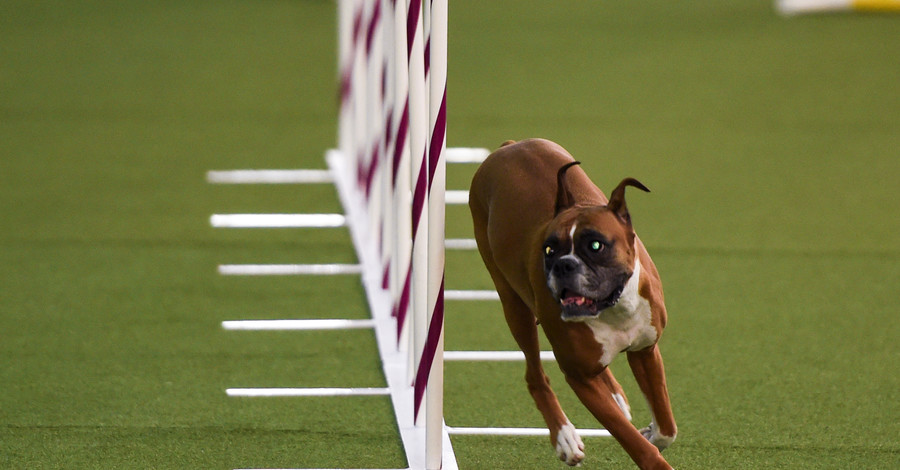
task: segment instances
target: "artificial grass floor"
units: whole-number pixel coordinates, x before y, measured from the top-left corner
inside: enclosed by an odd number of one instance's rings
[[[298,400],[226,398],[224,388],[246,386],[382,386],[373,337],[358,331],[346,334],[248,333],[221,331],[219,321],[243,318],[365,318],[362,289],[356,279],[234,279],[216,275],[217,263],[354,262],[348,234],[340,230],[215,230],[207,224],[212,212],[332,212],[340,208],[331,187],[218,187],[204,183],[205,170],[236,168],[323,168],[323,153],[336,142],[334,3],[330,2],[13,2],[0,5],[0,419],[0,468],[78,468],[399,467],[404,461],[389,401],[383,397]],[[654,192],[628,196],[635,223],[662,273],[671,322],[661,342],[680,436],[665,455],[676,468],[893,468],[900,460],[897,293],[900,280],[899,134],[900,16],[838,15],[782,19],[767,1],[729,0],[708,4],[650,0],[618,4],[587,2],[450,2],[449,145],[493,147],[505,140],[537,136],[556,139],[574,154],[604,190],[625,176],[636,176]],[[523,384],[521,364],[447,364],[446,422],[450,425],[541,425]],[[452,441],[462,469],[561,468],[544,438],[456,438]],[[447,310],[447,349],[512,349],[498,305],[449,302]],[[450,253],[447,268],[448,288],[490,288],[476,254]],[[633,468],[614,440],[589,439],[585,468]],[[575,425],[595,427],[551,364],[547,368]],[[639,426],[649,419],[623,360],[612,367],[630,395]],[[470,237],[466,210],[450,208],[447,237]],[[473,167],[450,168],[448,188],[465,189]]]

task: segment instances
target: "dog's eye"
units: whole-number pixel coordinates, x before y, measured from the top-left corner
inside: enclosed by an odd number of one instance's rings
[[[546,257],[547,256],[549,256],[553,254],[554,252],[553,248],[549,245],[545,245],[544,249]]]
[[[590,249],[594,252],[599,252],[603,250],[604,246],[600,241],[596,240],[593,240],[590,245]]]

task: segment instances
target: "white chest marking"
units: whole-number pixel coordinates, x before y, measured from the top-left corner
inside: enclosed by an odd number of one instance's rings
[[[638,289],[641,267],[640,261],[636,259],[633,274],[627,282],[619,300],[615,305],[602,311],[598,317],[585,320],[586,324],[591,328],[597,341],[602,345],[603,351],[600,361],[602,365],[608,366],[619,352],[626,350],[640,350],[652,345],[657,339],[657,333],[651,322],[651,311],[649,302],[638,293]]]

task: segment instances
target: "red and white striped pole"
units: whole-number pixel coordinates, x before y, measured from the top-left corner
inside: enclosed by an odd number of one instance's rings
[[[384,85],[385,75],[383,40],[383,12],[381,0],[368,0],[366,9],[368,13],[364,27],[364,38],[366,61],[366,138],[362,156],[362,164],[359,169],[359,183],[367,205],[367,232],[372,234],[369,249],[378,255],[374,257],[379,260],[382,247],[380,240],[383,221],[383,210],[384,202],[381,191],[383,181],[379,176],[383,168],[383,162],[385,142],[385,89]],[[377,277],[366,281],[380,286],[381,279]]]
[[[391,174],[392,178],[394,218],[393,255],[391,261],[391,277],[390,284],[392,303],[392,314],[397,320],[397,340],[401,350],[408,350],[408,330],[405,326],[410,303],[412,242],[411,181],[409,134],[409,55],[407,35],[407,5],[405,1],[391,0],[393,4],[393,55],[394,59],[392,70],[394,94],[393,117],[392,121],[394,128]]]
[[[382,14],[382,55],[383,75],[382,84],[383,106],[383,125],[381,159],[379,177],[380,194],[378,196],[381,202],[382,211],[379,230],[380,240],[381,288],[389,293],[393,299],[392,275],[391,271],[395,254],[393,241],[396,237],[396,209],[393,196],[395,188],[393,182],[394,173],[392,164],[396,133],[393,121],[396,102],[396,94],[394,66],[396,60],[394,40],[394,0],[375,0],[380,2]]]
[[[424,347],[427,325],[423,316],[428,309],[427,294],[428,267],[427,262],[427,229],[428,225],[427,198],[428,166],[427,155],[428,125],[428,111],[425,86],[423,8],[423,0],[408,0],[407,33],[409,60],[409,133],[411,160],[412,198],[412,264],[409,276],[411,285],[411,314],[409,320],[409,326],[411,333],[411,358],[409,372],[411,383],[418,367]]]
[[[428,168],[427,197],[428,215],[427,291],[426,336],[416,374],[414,399],[417,415],[424,397],[426,409],[426,469],[441,469],[443,416],[443,381],[444,259],[446,164],[445,158],[446,140],[447,23],[447,0],[430,0],[428,4],[429,34],[426,53],[429,111],[429,141],[426,164]]]
[[[360,0],[344,0],[339,3],[339,47],[341,107],[339,121],[339,147],[347,167],[347,173],[357,174],[357,159],[365,134],[364,110],[365,68],[365,56],[361,41],[362,26],[365,14],[365,3]]]
[[[355,6],[353,1],[345,0],[338,2],[338,50],[340,106],[338,121],[338,148],[343,155],[348,155],[352,150],[352,126],[353,122],[352,107],[352,79],[355,49],[353,33],[353,21]]]
[[[354,4],[353,25],[353,62],[351,74],[352,152],[346,157],[351,164],[349,169],[355,179],[354,184],[356,196],[362,197],[360,178],[364,168],[368,132],[367,119],[367,92],[368,60],[365,47],[365,33],[369,9],[365,0],[356,0]]]

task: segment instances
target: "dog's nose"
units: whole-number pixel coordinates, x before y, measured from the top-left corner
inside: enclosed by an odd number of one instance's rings
[[[564,276],[574,273],[578,268],[578,261],[570,256],[566,256],[561,258],[553,265],[552,270],[553,274],[558,277]]]

